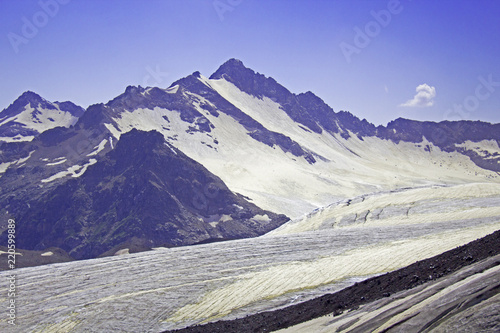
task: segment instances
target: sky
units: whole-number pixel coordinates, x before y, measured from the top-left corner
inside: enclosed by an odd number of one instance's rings
[[[25,91],[31,90],[50,101],[71,101],[84,107],[98,103],[105,103],[122,93],[128,85],[168,87],[171,83],[196,71],[208,77],[229,58],[236,58],[255,71],[273,78],[295,94],[312,91],[336,111],[348,111],[377,125],[384,125],[399,117],[432,121],[455,120],[481,120],[500,124],[500,1],[493,0],[273,0],[0,0],[0,110],[6,108]]]

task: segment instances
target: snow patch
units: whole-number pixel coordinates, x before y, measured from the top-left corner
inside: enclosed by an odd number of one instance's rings
[[[121,133],[122,135],[121,131],[117,130],[115,126],[113,124],[105,123],[104,124],[104,125],[112,135],[114,137],[118,140],[119,140]]]
[[[267,214],[263,215],[258,214],[251,218],[252,221],[261,222],[270,222],[271,220],[268,216]]]
[[[16,163],[18,165],[25,163],[30,157],[31,159],[32,154],[36,151],[31,151],[27,157],[19,159]]]
[[[117,256],[127,254],[129,254],[129,249],[127,248],[119,250],[113,255]]]
[[[476,152],[480,156],[486,159],[500,159],[500,147],[496,140],[485,140],[478,142],[473,142],[469,140],[461,144],[455,144],[456,147],[464,148]]]
[[[0,163],[0,174],[4,173],[13,162],[3,162],[5,163]]]
[[[58,162],[47,163],[46,166],[53,166],[65,163],[68,160],[64,158],[64,159],[57,161]]]
[[[177,93],[179,86],[180,85],[175,85],[175,86],[165,89],[165,93],[166,92],[170,94],[173,94]]]
[[[32,141],[35,137],[36,136],[23,136],[19,134],[13,137],[0,137],[0,141],[11,143],[9,142],[28,142]]]
[[[89,159],[88,163],[87,163],[82,166],[78,165],[74,165],[68,168],[67,170],[59,172],[52,176],[48,178],[44,179],[41,180],[42,183],[48,183],[60,178],[63,178],[70,175],[73,177],[80,177],[87,170],[88,166],[95,164],[98,161],[95,159]]]
[[[169,144],[165,142],[164,144],[176,155],[177,155],[177,153]]]
[[[106,144],[108,141],[107,139],[103,139],[99,144],[99,145],[94,147],[95,150],[87,155],[88,156],[94,156],[96,155],[104,149]],[[111,144],[112,146],[112,142],[111,140]]]

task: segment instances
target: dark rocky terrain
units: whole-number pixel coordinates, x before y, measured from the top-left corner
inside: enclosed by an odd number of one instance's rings
[[[288,217],[259,209],[244,198],[230,191],[220,179],[209,172],[202,166],[166,142],[159,132],[142,132],[134,129],[122,136],[116,147],[79,177],[69,180],[44,196],[41,200],[32,205],[16,218],[16,244],[19,249],[40,250],[50,246],[56,246],[65,250],[76,259],[96,257],[118,246],[124,248],[133,238],[145,249],[161,246],[167,247],[238,238],[255,237],[271,230],[286,222]]]
[[[409,266],[386,274],[371,278],[333,294],[327,294],[318,298],[274,311],[258,313],[244,318],[228,321],[221,321],[171,331],[167,331],[163,333],[197,333],[220,332],[228,333],[269,332],[281,329],[302,323],[312,319],[327,315],[339,315],[347,311],[356,309],[362,305],[379,299],[388,297],[395,293],[413,288],[444,277],[463,268],[500,253],[500,230],[492,234],[434,257],[417,262]],[[500,293],[500,288],[497,286],[483,295],[477,296],[479,302],[492,297]],[[484,332],[497,332],[500,324],[496,321],[496,326]],[[499,265],[500,262],[496,261],[491,265]]]
[[[17,268],[29,267],[56,263],[73,261],[74,259],[65,251],[59,248],[51,247],[40,251],[33,251],[21,249],[16,249],[16,253],[15,266]],[[7,257],[8,247],[0,246],[1,255],[0,256],[0,271],[5,270],[11,270],[8,266],[8,261]]]

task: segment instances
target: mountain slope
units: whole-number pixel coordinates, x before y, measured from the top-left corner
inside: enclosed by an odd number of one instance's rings
[[[175,82],[167,89],[152,87],[127,87],[124,93],[105,104],[91,105],[74,125],[67,128],[62,126],[46,130],[30,141],[20,142],[0,142],[0,218],[21,217],[34,206],[40,206],[60,186],[68,186],[68,195],[82,176],[114,150],[120,137],[134,129],[145,131],[155,130],[162,134],[166,142],[200,164],[223,181],[231,191],[245,196],[262,209],[298,218],[315,210],[349,198],[371,193],[423,186],[500,182],[500,125],[480,122],[420,122],[402,119],[377,127],[344,111],[336,112],[313,93],[293,94],[274,80],[245,67],[241,61],[230,59],[208,78],[196,72]],[[14,117],[32,103],[48,109],[49,103],[31,93],[27,93],[4,112],[4,121]],[[85,187],[83,196],[88,197],[93,190]],[[0,224],[0,232],[6,227]]]
[[[84,114],[84,109],[70,102],[50,102],[44,99],[35,93],[28,91],[21,95],[18,99],[7,108],[0,112],[0,141],[8,142],[23,141],[30,141],[39,134],[49,129],[59,126],[68,127],[75,124],[79,117]]]
[[[385,127],[377,127],[346,112],[335,112],[311,92],[295,95],[272,79],[246,68],[240,61],[232,59],[225,63],[209,79],[197,72],[172,84],[168,89],[129,87],[124,94],[107,104],[106,126],[115,138],[133,128],[154,129],[162,133],[169,142],[222,178],[230,188],[251,198],[261,207],[296,217],[341,199],[369,192],[430,184],[454,184],[472,182],[498,181],[500,154],[498,125],[476,122],[456,122],[464,131],[453,131],[455,123],[426,123],[398,120]]]
[[[11,212],[18,214],[19,207],[51,188],[83,173],[87,166],[111,150],[120,136],[134,128],[146,131],[155,130],[163,134],[167,141],[219,177],[234,191],[249,197],[260,207],[293,217],[298,217],[313,210],[343,199],[367,193],[433,184],[456,184],[500,181],[500,124],[467,121],[434,123],[398,119],[385,126],[377,127],[344,111],[336,112],[313,93],[293,94],[274,80],[245,67],[240,60],[230,59],[208,78],[196,72],[175,82],[167,89],[152,87],[127,87],[124,93],[105,104],[91,105],[71,129],[57,129],[45,131],[40,138],[29,143],[0,143],[0,188],[9,189],[9,193],[0,193],[0,203]],[[8,200],[9,196],[15,192],[15,196]]]
[[[17,219],[17,247],[39,250],[49,246],[59,246],[78,259],[95,257],[135,237],[142,241],[145,247],[186,245],[206,241],[258,236],[275,228],[286,221],[286,217],[261,210],[241,197],[232,193],[219,178],[211,174],[203,167],[166,143],[161,134],[154,132],[145,133],[134,129],[121,137],[115,148],[93,165],[80,177],[69,180],[42,198]]]

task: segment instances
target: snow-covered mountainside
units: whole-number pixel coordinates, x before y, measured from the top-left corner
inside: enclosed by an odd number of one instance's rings
[[[378,128],[345,112],[336,113],[312,93],[294,95],[274,81],[247,68],[239,61],[232,59],[225,64],[209,79],[197,73],[175,82],[169,89],[129,87],[125,93],[106,105],[108,120],[104,123],[115,138],[133,128],[159,131],[175,146],[219,176],[235,191],[251,198],[261,207],[295,217],[343,198],[369,192],[430,184],[453,184],[467,182],[499,182],[500,160],[499,150],[500,126],[477,122],[439,123],[421,123],[399,119],[388,126]]]
[[[80,116],[84,113],[84,109],[70,102],[49,102],[33,92],[28,91],[23,94],[12,104],[7,108],[0,112],[0,141],[9,142],[30,141],[39,134],[49,129],[60,126],[67,127],[75,124]]]
[[[500,124],[467,121],[434,123],[398,119],[385,126],[375,126],[344,111],[337,112],[312,93],[293,94],[274,80],[245,67],[240,60],[230,59],[208,78],[197,72],[175,82],[168,88],[128,86],[124,93],[105,104],[92,105],[80,116],[74,126],[44,130],[29,142],[0,142],[0,218],[31,217],[24,223],[43,224],[48,233],[58,224],[51,217],[53,213],[42,209],[34,213],[33,207],[42,207],[47,198],[53,198],[69,181],[77,181],[88,172],[96,176],[95,186],[110,181],[92,171],[115,150],[124,134],[134,130],[160,132],[167,143],[201,165],[218,178],[231,190],[262,209],[296,219],[345,199],[372,193],[425,186],[500,182]],[[2,113],[3,123],[10,124],[34,104],[52,112],[61,109],[64,103],[54,106],[31,93],[26,93]],[[86,239],[85,220],[74,227],[76,239]],[[85,186],[82,196],[90,198],[94,188]],[[41,242],[37,245],[30,243],[31,248],[56,245]],[[132,177],[125,177],[127,181],[138,182]],[[75,221],[61,212],[66,220]],[[124,158],[118,164],[131,162]],[[74,249],[68,246],[64,250],[70,252]],[[119,165],[124,169],[131,165]],[[27,111],[32,116],[36,111]]]

